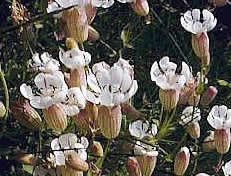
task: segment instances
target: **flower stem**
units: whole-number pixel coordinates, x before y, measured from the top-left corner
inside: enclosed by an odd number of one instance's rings
[[[4,118],[6,120],[7,120],[9,108],[9,95],[7,86],[3,71],[1,69],[1,64],[0,67],[0,80],[2,83],[4,91],[5,101],[6,112]]]

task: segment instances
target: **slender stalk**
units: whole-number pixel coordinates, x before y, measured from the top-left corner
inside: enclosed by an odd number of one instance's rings
[[[2,83],[4,91],[5,101],[6,113],[4,117],[4,118],[6,121],[8,117],[9,105],[9,95],[6,81],[4,75],[3,71],[1,69],[1,64],[0,67],[0,80]]]

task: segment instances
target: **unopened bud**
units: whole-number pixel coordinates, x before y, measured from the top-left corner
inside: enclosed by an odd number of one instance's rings
[[[228,0],[209,0],[209,4],[210,3],[215,5],[213,6],[222,7],[228,4]]]
[[[174,163],[174,174],[180,176],[184,175],[184,174],[188,167],[190,158],[190,153],[188,148],[186,147],[182,147],[181,149],[176,155]]]
[[[203,142],[202,147],[203,151],[208,152],[209,152],[216,149],[215,143],[214,140],[214,131],[211,131],[209,135],[209,136],[206,137]]]
[[[22,98],[17,101],[18,102],[11,103],[10,108],[14,118],[18,120],[20,124],[32,130],[38,130],[43,128],[43,124],[40,116],[38,112],[32,107],[30,105],[27,99]]]
[[[199,138],[200,136],[200,126],[198,122],[194,122],[190,123],[188,126],[187,124],[186,130],[191,137],[195,139]]]
[[[166,110],[170,110],[176,107],[179,100],[179,96],[180,92],[179,90],[166,90],[160,89],[159,92],[159,96],[161,104],[163,105]]]
[[[131,6],[136,13],[140,16],[144,16],[148,15],[149,11],[149,5],[147,1],[148,0],[135,0],[132,4],[131,2]]]
[[[214,139],[215,145],[217,152],[223,154],[228,152],[230,147],[230,129],[216,129],[214,135]]]
[[[62,107],[61,104],[57,104],[49,107],[47,109],[43,109],[44,117],[44,118],[46,122],[48,127],[56,131],[64,131],[66,129],[67,125],[67,116],[65,112],[64,112]]]
[[[218,92],[218,89],[217,91],[216,87],[213,86],[209,86],[202,95],[200,102],[201,105],[206,106],[210,104],[214,99],[216,96]]]
[[[99,157],[103,157],[104,155],[103,148],[100,142],[96,141],[93,141],[93,143],[90,147],[90,150],[93,155]]]
[[[4,117],[6,112],[6,109],[3,103],[0,101],[0,118]]]
[[[27,165],[31,165],[36,166],[37,162],[38,162],[38,158],[36,158],[33,154],[23,153],[25,152],[20,152],[16,154],[16,161],[20,162],[21,163]]]
[[[122,102],[121,107],[122,114],[126,115],[128,118],[135,119],[139,119],[144,118],[144,114],[140,112],[137,110],[136,109],[136,108],[129,103],[123,103]]]
[[[91,26],[89,24],[88,29],[88,40],[96,41],[97,40],[100,38],[100,35],[98,31]]]
[[[99,108],[97,121],[103,135],[105,137],[108,139],[112,139],[118,136],[120,131],[122,118],[121,109],[120,105],[116,105],[118,106],[110,107],[102,106]]]
[[[203,33],[196,34],[192,34],[192,47],[195,53],[198,57],[202,59],[202,58],[206,58],[209,54],[209,40],[208,36],[206,32],[201,32]]]
[[[79,155],[75,152],[70,152],[72,153],[68,154],[67,158],[67,162],[68,166],[69,166],[73,169],[79,171],[87,171],[89,170],[89,166],[87,162],[81,159]]]
[[[129,176],[142,176],[142,175],[139,164],[136,158],[134,157],[129,157],[126,163],[126,167],[129,174]]]

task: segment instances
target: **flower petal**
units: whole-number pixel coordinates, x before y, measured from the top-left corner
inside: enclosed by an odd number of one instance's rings
[[[27,86],[25,83],[20,86],[20,91],[23,96],[28,99],[32,99],[34,96],[32,92],[31,86]]]

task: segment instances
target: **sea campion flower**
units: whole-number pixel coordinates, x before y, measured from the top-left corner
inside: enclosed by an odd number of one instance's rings
[[[155,136],[157,133],[157,126],[154,124],[152,124],[151,129],[151,131],[148,131],[149,127],[149,125],[148,121],[137,120],[138,121],[133,122],[129,124],[129,131],[132,136],[136,137],[141,139],[146,136],[151,135]]]
[[[198,123],[201,118],[200,111],[201,110],[197,108],[192,106],[189,106],[185,108],[182,113],[181,120],[179,123],[183,126],[186,126],[186,130],[192,138],[199,138],[200,136],[200,127],[199,123]]]
[[[85,71],[84,67],[89,64],[91,60],[91,56],[88,52],[82,51],[78,48],[77,44],[73,45],[72,43],[72,49],[65,52],[63,49],[60,49],[59,56],[60,61],[68,68],[71,69],[70,76],[68,83],[70,87],[77,87],[86,86],[86,78]],[[73,39],[67,39],[67,43],[74,42]]]
[[[174,163],[174,174],[179,176],[184,175],[184,174],[188,167],[190,159],[190,153],[188,148],[186,147],[182,147],[178,153],[176,155]]]
[[[139,164],[136,158],[134,157],[129,157],[126,163],[126,167],[129,174],[129,176],[142,176],[142,175]]]
[[[89,144],[87,138],[83,137],[80,138],[82,139],[78,139],[76,135],[71,133],[66,134],[62,135],[58,138],[56,138],[52,140],[51,145],[52,150],[54,150],[55,162],[56,165],[59,166],[65,166],[68,159],[68,155],[73,152],[76,152],[79,156],[81,160],[86,161],[87,159],[87,152],[86,150]],[[61,150],[64,149],[64,151]],[[81,142],[78,142],[79,141]],[[65,150],[66,149],[68,150]],[[72,149],[74,150],[71,150]]]
[[[33,54],[32,58],[33,59],[29,60],[29,64],[32,69],[40,72],[49,73],[53,73],[59,70],[59,66],[60,66],[59,62],[51,57],[52,56],[48,54],[50,53],[44,52],[40,57],[38,53]]]
[[[176,72],[177,65],[174,63],[169,61],[169,57],[165,56],[159,61],[159,65],[157,61],[152,65],[150,73],[151,75],[151,80],[156,82],[156,83],[160,88],[159,95],[160,101],[164,108],[168,110],[172,109],[176,107],[179,99],[180,92],[186,82],[186,76],[190,74],[187,70],[190,70],[185,68],[188,67],[186,63],[182,62],[182,70],[181,74],[174,73]]]
[[[201,17],[201,11],[198,9],[194,9],[191,11],[187,11],[181,18],[181,24],[184,28],[186,30],[192,33],[192,47],[196,55],[201,58],[201,63],[206,66],[208,66],[210,61],[209,46],[209,39],[207,33],[209,31],[213,29],[216,25],[217,21],[213,14],[207,10],[206,9],[202,10],[202,20]]]
[[[115,138],[119,133],[121,125],[121,119],[122,117],[120,104],[130,99],[136,92],[138,88],[137,82],[134,78],[134,73],[133,68],[127,61],[123,59],[118,59],[120,60],[111,67],[107,64],[105,62],[101,62],[96,64],[92,66],[92,73],[89,69],[87,76],[87,82],[90,89],[91,90],[87,90],[86,87],[82,87],[82,90],[87,100],[95,104],[99,104],[101,105],[98,110],[98,123],[101,129],[103,135],[108,138]]]
[[[231,174],[231,161],[230,161],[226,163],[225,164],[222,168],[223,172],[225,176],[230,176]]]
[[[217,152],[224,154],[224,153],[228,152],[230,145],[230,137],[231,119],[231,109],[229,109],[225,106],[223,105],[219,106],[217,105],[213,107],[209,114],[207,118],[208,123],[214,128],[215,128],[214,139]]]

